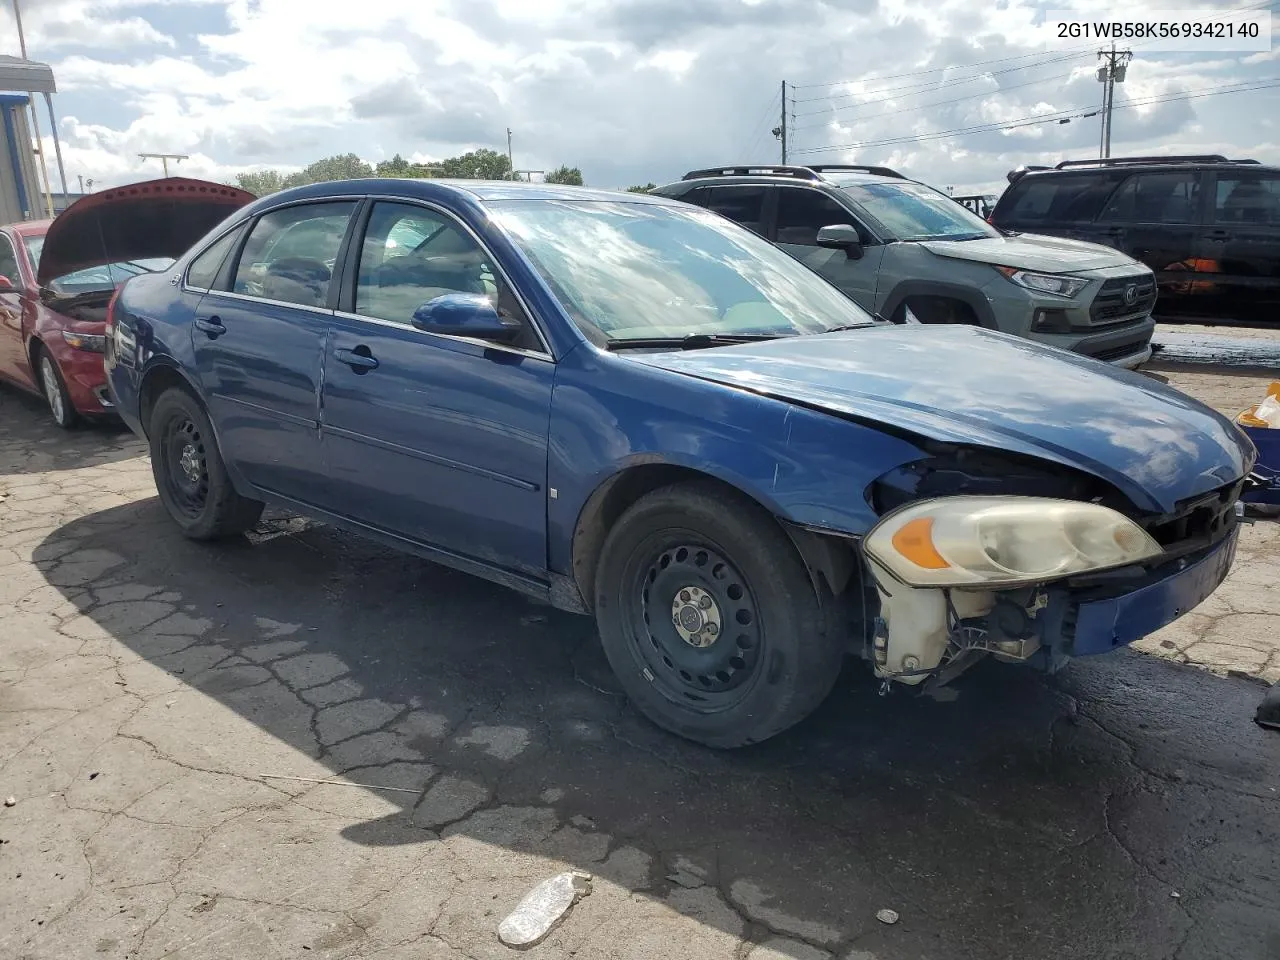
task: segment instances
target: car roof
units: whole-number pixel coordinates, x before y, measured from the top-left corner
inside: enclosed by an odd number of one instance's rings
[[[777,165],[733,165],[695,170],[688,173],[677,183],[698,186],[713,184],[729,185],[743,183],[799,184],[820,189],[832,190],[864,183],[920,183],[887,167],[867,165],[849,165],[819,164],[811,166]]]
[[[53,221],[49,219],[26,221],[5,225],[4,229],[8,230],[21,237],[36,237],[44,235]]]
[[[671,199],[653,195],[566,185],[505,181],[387,178],[368,178],[356,180],[332,181],[293,188],[264,198],[273,204],[283,199],[304,199],[346,194],[392,194],[405,197],[425,199],[467,198],[481,202],[512,199],[529,200],[566,200],[627,202],[643,204],[675,205]]]
[[[1232,160],[1221,156],[1208,155],[1204,156],[1188,156],[1117,158],[1106,160],[1065,161],[1053,167],[1030,167],[1020,170],[1010,171],[1009,178],[1013,184],[1024,179],[1119,172],[1123,174],[1158,171],[1165,172],[1176,170],[1215,170],[1280,172],[1280,166],[1265,164],[1249,159]]]

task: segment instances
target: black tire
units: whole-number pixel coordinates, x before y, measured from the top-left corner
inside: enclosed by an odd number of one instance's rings
[[[78,425],[80,418],[74,406],[57,363],[51,354],[42,345],[35,348],[33,355],[35,372],[44,398],[49,407],[54,422],[63,429],[69,430]]]
[[[689,482],[662,488],[643,497],[624,512],[606,538],[595,581],[595,610],[604,651],[627,694],[639,710],[660,727],[713,748],[735,748],[766,740],[802,720],[820,705],[835,683],[843,658],[843,641],[830,621],[796,550],[775,520],[751,500],[710,482]]]
[[[217,446],[212,427],[201,404],[185,390],[175,387],[167,390],[158,398],[151,413],[148,433],[153,473],[160,499],[185,536],[197,540],[212,540],[242,534],[258,522],[264,507],[263,503],[241,496],[232,485]]]

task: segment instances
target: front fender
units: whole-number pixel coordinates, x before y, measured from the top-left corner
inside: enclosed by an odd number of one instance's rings
[[[877,518],[864,493],[871,482],[895,467],[924,457],[926,453],[910,442],[877,429],[780,400],[590,350],[577,350],[560,364],[553,396],[549,440],[548,486],[555,491],[548,502],[549,561],[552,572],[570,571],[573,533],[584,508],[594,492],[617,475],[638,466],[670,465],[713,477],[745,493],[781,519],[807,527],[854,535],[863,534]]]

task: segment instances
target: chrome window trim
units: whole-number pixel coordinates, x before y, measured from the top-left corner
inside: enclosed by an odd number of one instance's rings
[[[470,337],[437,333],[420,329],[411,325],[344,311],[331,311],[332,316],[401,331],[408,331],[428,340],[439,339],[478,346],[487,350],[497,350],[502,352],[544,361],[554,365],[556,359],[548,352],[534,351],[486,340]]]
[[[227,291],[210,289],[202,291],[198,288],[193,288],[193,292],[202,293],[206,295],[228,298],[252,303],[296,309],[328,317],[334,316],[336,312],[325,307],[314,307],[302,304],[259,297]]]

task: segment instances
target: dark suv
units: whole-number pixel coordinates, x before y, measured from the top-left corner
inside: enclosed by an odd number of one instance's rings
[[[1280,167],[1264,166],[1253,160],[1232,160],[1216,155],[1116,158],[1107,160],[1065,161],[1052,168],[1030,167],[1009,172],[1010,185],[993,210],[991,222],[1002,230],[1053,235],[1109,245],[1147,264],[1156,274],[1159,286],[1157,314],[1159,320],[1255,324],[1280,322]]]

